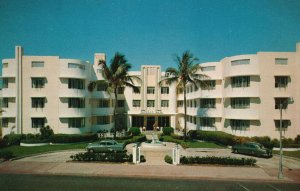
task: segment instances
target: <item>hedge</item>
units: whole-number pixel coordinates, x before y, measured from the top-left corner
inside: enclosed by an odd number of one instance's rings
[[[182,164],[210,164],[229,165],[237,165],[242,166],[246,165],[250,166],[254,166],[257,161],[255,160],[257,159],[247,158],[241,158],[223,157],[208,156],[204,157],[188,157],[184,156],[180,158],[181,165]]]
[[[0,148],[4,148],[6,146],[6,142],[1,138],[0,139]]]
[[[25,138],[25,135],[19,134],[7,134],[9,135],[5,135],[3,139],[5,142],[7,146],[16,145],[20,145],[21,140]]]
[[[0,159],[8,160],[9,159],[13,157],[13,153],[10,151],[0,151]]]
[[[86,152],[84,153],[80,153],[70,156],[70,158],[74,161],[84,161],[89,162],[93,161],[106,162],[121,162],[119,163],[126,162],[132,162],[133,158],[132,155],[128,155],[124,152],[108,153],[94,153]],[[144,156],[142,155],[141,154],[140,160],[141,162],[145,162],[146,160]]]
[[[163,127],[162,132],[163,130],[163,135],[171,135],[174,131],[175,130],[171,127]]]
[[[140,128],[136,127],[132,127],[129,129],[129,133],[133,136],[137,136],[141,134]]]
[[[172,164],[173,162],[172,157],[168,155],[167,155],[164,157],[164,161],[169,164]]]
[[[147,140],[145,135],[141,135],[143,136],[135,136],[128,140],[125,140],[124,143],[125,147],[127,144],[134,143],[138,143],[145,142]]]
[[[192,139],[196,139],[211,142],[209,141],[214,142],[218,144],[227,145],[232,145],[236,144],[235,140],[235,136],[221,131],[204,131],[196,130],[192,130],[188,132],[190,133],[189,134]]]
[[[49,141],[53,143],[70,143],[81,142],[92,141],[96,141],[98,138],[97,134],[55,134],[51,136],[50,135]]]

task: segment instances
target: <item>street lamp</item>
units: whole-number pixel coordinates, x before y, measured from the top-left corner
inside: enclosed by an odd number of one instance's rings
[[[293,97],[289,98],[286,100],[281,102],[280,105],[280,125],[279,129],[280,135],[280,153],[279,166],[278,179],[282,179],[284,178],[283,169],[283,163],[282,158],[283,154],[282,147],[282,111],[283,105],[284,103],[288,104],[289,100],[290,100],[294,99],[292,98]]]

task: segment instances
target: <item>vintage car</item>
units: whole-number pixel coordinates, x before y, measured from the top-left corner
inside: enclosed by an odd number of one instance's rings
[[[245,142],[247,143],[238,144],[233,146],[232,148],[232,152],[235,153],[247,154],[262,157],[271,157],[272,155],[272,150],[270,149],[264,148],[261,144],[254,142]]]
[[[95,142],[93,143],[89,143],[89,144],[86,148],[88,152],[124,152],[124,144],[122,143],[118,143],[117,141],[113,140],[104,140],[102,141]]]

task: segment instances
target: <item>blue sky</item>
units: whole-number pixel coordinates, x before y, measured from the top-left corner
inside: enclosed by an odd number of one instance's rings
[[[116,51],[122,52],[133,66],[133,70],[139,70],[142,64],[156,64],[161,65],[163,69],[170,66],[176,66],[174,62],[174,54],[180,54],[186,50],[190,50],[201,62],[218,61],[227,56],[255,53],[259,51],[295,51],[295,44],[300,41],[300,0],[210,0],[206,1],[194,0],[86,0],[0,0],[0,59],[14,57],[14,45],[23,45],[26,55],[55,55],[65,58],[74,58],[93,61],[93,54],[102,52],[106,53],[109,60]]]

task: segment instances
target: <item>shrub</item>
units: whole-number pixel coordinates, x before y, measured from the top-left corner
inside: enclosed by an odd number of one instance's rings
[[[189,132],[189,135],[193,137],[193,139],[197,139],[199,140],[215,142],[215,143],[225,145],[232,145],[236,144],[234,137],[236,136],[223,132],[219,131],[205,131],[197,130],[193,130]]]
[[[131,161],[133,160],[129,161],[130,158],[131,157],[124,152],[108,153],[94,153],[86,152],[84,153],[80,153],[70,156],[73,161],[93,161],[110,162],[133,162]]]
[[[248,158],[240,158],[222,157],[209,156],[203,157],[188,157],[184,156],[180,158],[181,165],[182,164],[210,164],[229,165],[236,165],[243,166],[245,165],[254,166],[256,162],[256,159]]]
[[[177,135],[173,133],[172,132],[171,137],[174,139],[183,140],[185,138],[183,136]]]
[[[137,136],[141,134],[140,128],[136,127],[132,127],[129,129],[129,133],[133,136]]]
[[[55,134],[54,133],[52,129],[51,130],[50,126],[48,126],[40,128],[41,138],[42,139],[47,139],[51,136]]]
[[[1,138],[0,139],[0,148],[4,148],[6,146],[6,142]]]
[[[141,136],[137,136],[133,137],[132,138],[125,141],[124,142],[125,147],[127,144],[134,143],[139,143],[143,142],[147,140],[145,135]]]
[[[49,139],[42,139],[34,138],[32,139],[25,139],[21,140],[21,143],[33,144],[36,143],[49,143]]]
[[[162,130],[164,135],[171,135],[174,131],[175,130],[171,127],[163,127],[163,129]]]
[[[70,143],[81,142],[92,141],[96,141],[98,139],[97,134],[55,134],[50,137],[50,142],[55,143]]]
[[[146,162],[146,159],[144,155],[141,155],[140,157],[140,161],[141,163]],[[132,160],[131,159],[131,161],[132,161]]]
[[[7,134],[9,135],[5,135],[3,139],[5,142],[7,146],[15,145],[19,145],[21,140],[22,139],[26,136],[19,134]]]
[[[300,135],[296,135],[298,136],[294,139],[294,143],[296,144],[300,144]]]
[[[7,160],[13,157],[13,153],[10,151],[0,151],[0,158]]]
[[[167,154],[164,158],[164,161],[167,163],[172,164],[173,162],[172,157],[168,155]]]

